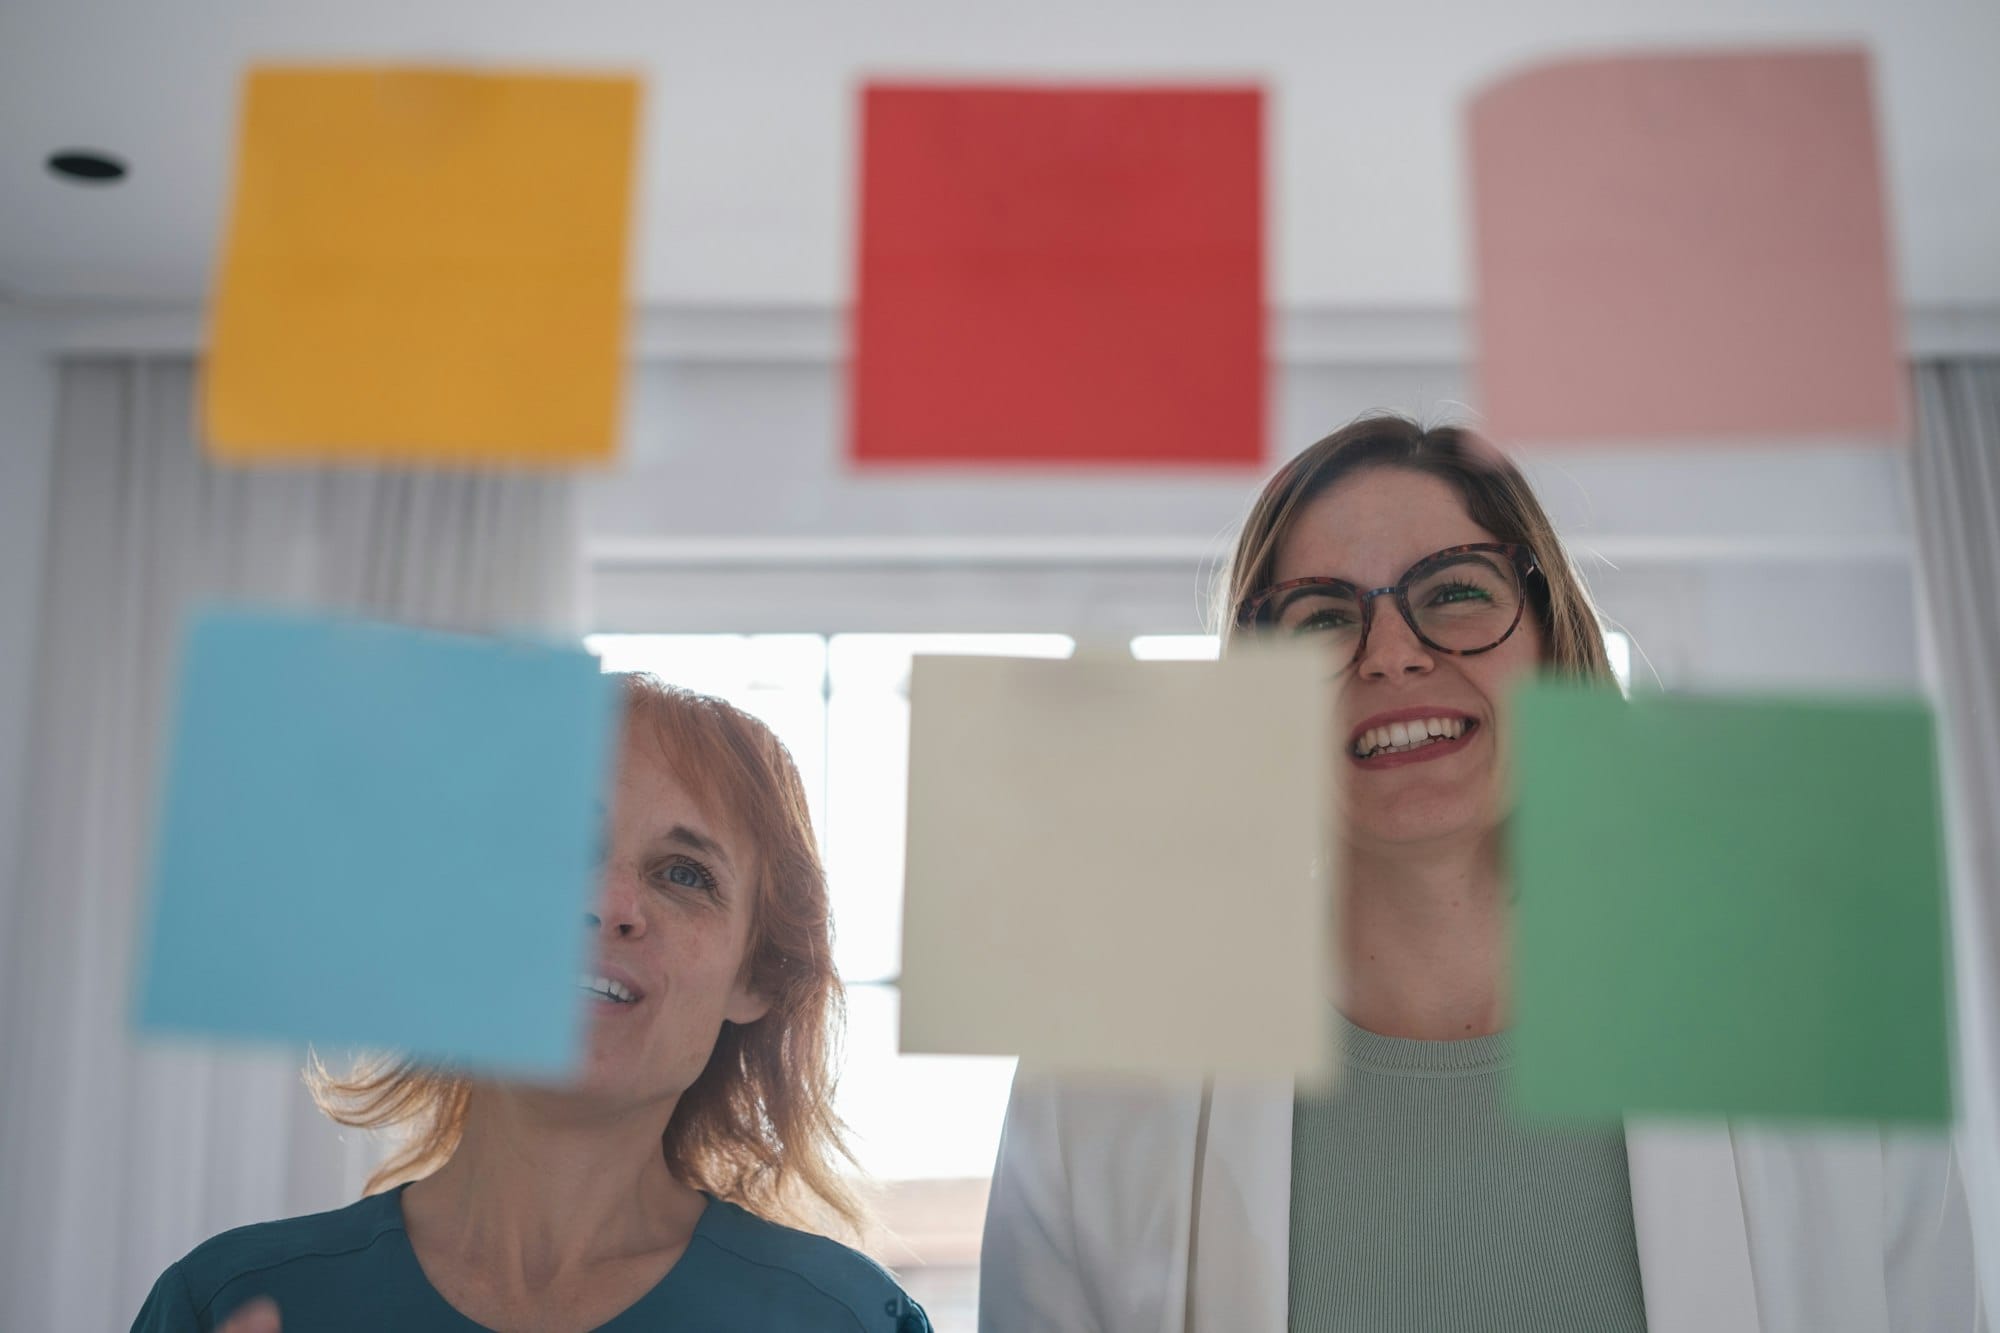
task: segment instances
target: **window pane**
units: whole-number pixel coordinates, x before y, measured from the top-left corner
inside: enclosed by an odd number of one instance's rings
[[[1614,676],[1622,692],[1629,695],[1631,686],[1631,640],[1627,634],[1617,631],[1607,631],[1604,636],[1609,663]]]
[[[1215,660],[1219,657],[1220,645],[1218,636],[1207,634],[1158,634],[1136,636],[1130,642],[1130,651],[1133,658],[1143,661],[1172,660]]]
[[[908,683],[911,660],[918,653],[1062,658],[1074,652],[1074,641],[1065,635],[989,634],[940,635],[844,634],[832,636],[828,650],[827,746],[829,785],[824,837],[838,930],[835,957],[843,976],[852,981],[882,981],[895,977],[899,969],[909,722]]]
[[[825,700],[826,638],[815,634],[686,634],[682,635],[596,634],[585,637],[586,648],[599,656],[606,672],[647,671],[665,682],[722,698],[765,722],[790,751],[805,786],[813,822],[824,844],[826,821],[826,721]]]
[[[836,1104],[852,1131],[857,1156],[868,1173],[881,1180],[944,1179],[985,1179],[992,1170],[1015,1063],[1012,1058],[905,1055],[897,1054],[898,991],[889,985],[852,985],[848,992],[849,1017],[845,1060]]]

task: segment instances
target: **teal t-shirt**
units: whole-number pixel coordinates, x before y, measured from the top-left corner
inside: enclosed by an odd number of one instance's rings
[[[404,1229],[400,1187],[335,1211],[238,1228],[208,1240],[162,1273],[133,1326],[133,1333],[207,1333],[253,1297],[268,1296],[278,1304],[285,1333],[480,1333],[482,1327],[453,1308],[426,1278]],[[836,1241],[766,1222],[732,1203],[710,1198],[683,1256],[649,1292],[599,1328],[599,1333],[736,1333],[753,1329],[763,1333],[931,1333],[928,1318],[884,1269]]]

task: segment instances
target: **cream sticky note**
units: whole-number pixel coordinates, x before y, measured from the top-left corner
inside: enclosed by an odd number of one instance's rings
[[[200,432],[217,460],[359,461],[434,464],[551,464],[609,459],[615,448],[620,405],[628,226],[639,89],[632,78],[499,74],[413,68],[263,68],[248,75],[242,96],[234,196],[214,299]]]
[[[1333,731],[1327,661],[1309,646],[1250,646],[1219,662],[1152,662],[1086,657],[1070,661],[920,656],[913,667],[901,1033],[905,1053],[1015,1054],[1049,1068],[1120,1073],[1213,1072],[1324,1077],[1332,1057],[1330,988],[1333,913],[1328,848]]]
[[[1468,130],[1475,259],[1480,404],[1493,436],[1509,444],[1739,443],[1794,439],[1900,444],[1905,435],[1906,395],[1868,62],[1859,49],[1633,55],[1548,65],[1508,78],[1471,103]]]

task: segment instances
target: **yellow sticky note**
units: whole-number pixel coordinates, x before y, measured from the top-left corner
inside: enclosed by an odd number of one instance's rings
[[[609,459],[615,448],[621,383],[627,245],[639,88],[635,79],[369,67],[257,69],[245,80],[235,190],[213,310],[202,422],[211,457],[225,461],[551,464]]]

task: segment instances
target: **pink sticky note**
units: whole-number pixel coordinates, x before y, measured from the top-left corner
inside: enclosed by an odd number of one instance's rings
[[[1867,56],[1859,50],[1820,51],[1653,55],[1574,61],[1542,67],[1494,85],[1471,104],[1469,122],[1482,406],[1494,437],[1511,444],[1597,444],[1701,440],[1743,442],[1800,437],[1902,443],[1906,397]]]

